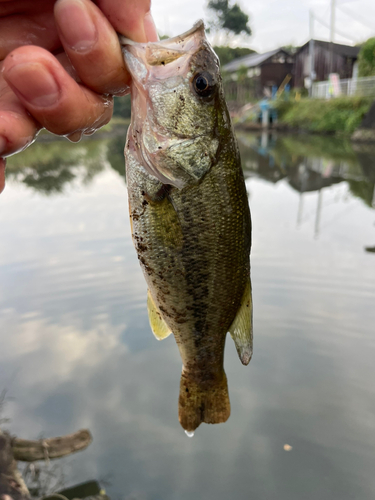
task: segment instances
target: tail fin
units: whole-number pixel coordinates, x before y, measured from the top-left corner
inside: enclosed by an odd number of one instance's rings
[[[212,424],[225,422],[230,417],[230,405],[227,384],[227,380],[224,370],[220,377],[213,380],[199,382],[193,378],[189,377],[189,373],[183,371],[180,383],[179,408],[179,420],[182,427],[187,431],[193,431],[203,422]]]

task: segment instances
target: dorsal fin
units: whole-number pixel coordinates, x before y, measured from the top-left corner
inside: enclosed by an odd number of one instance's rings
[[[229,330],[236,347],[241,362],[245,365],[249,364],[253,351],[253,339],[252,316],[253,307],[252,306],[251,284],[250,277],[244,292],[240,307],[232,324]]]
[[[163,319],[161,314],[154,302],[151,295],[150,290],[148,290],[147,299],[147,303],[148,313],[150,325],[154,335],[158,340],[162,340],[168,337],[171,333],[171,331]]]

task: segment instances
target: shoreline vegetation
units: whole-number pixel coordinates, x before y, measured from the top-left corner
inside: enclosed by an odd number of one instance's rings
[[[303,98],[299,100],[285,100],[279,99],[271,102],[272,106],[277,112],[277,121],[269,125],[266,130],[277,130],[287,133],[295,133],[342,136],[360,142],[375,142],[375,104],[374,98],[358,96],[354,97],[340,97],[329,100],[323,100]],[[128,96],[115,100],[114,114],[110,122],[95,133],[95,139],[118,136],[125,133],[130,121],[130,109]],[[233,118],[234,127],[239,130],[254,131],[264,130],[257,118],[259,111],[258,107],[255,103],[251,110],[242,117],[236,113]],[[38,142],[48,142],[66,139],[54,135],[42,130],[38,137]],[[366,116],[366,127],[361,127]],[[374,103],[374,113],[369,112]],[[374,115],[370,120],[368,119],[369,115]]]
[[[272,105],[277,112],[277,119],[276,123],[270,124],[269,128],[281,130],[285,132],[298,132],[314,134],[334,135],[350,137],[354,140],[363,141],[375,141],[375,119],[372,125],[362,129],[361,125],[365,117],[369,112],[374,100],[372,97],[357,97],[341,97],[328,100],[309,99],[305,98],[298,101],[275,100]],[[263,128],[257,121],[254,115],[249,114],[247,118],[242,120],[236,117],[234,119],[235,128],[246,130],[258,130]]]

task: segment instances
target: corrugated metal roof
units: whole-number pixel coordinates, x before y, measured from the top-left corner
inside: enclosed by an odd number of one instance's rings
[[[258,66],[282,50],[280,48],[272,51],[267,52],[263,54],[251,54],[234,60],[222,67],[226,71],[237,71],[241,67],[245,67],[250,68]]]

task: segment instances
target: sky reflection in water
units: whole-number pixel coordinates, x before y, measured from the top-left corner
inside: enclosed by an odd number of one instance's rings
[[[113,499],[249,499],[373,499],[375,495],[374,459],[375,453],[375,334],[375,254],[364,250],[375,246],[374,208],[375,154],[372,146],[354,148],[348,143],[330,138],[262,137],[240,134],[240,145],[253,219],[252,277],[254,293],[254,357],[247,369],[241,366],[230,337],[227,342],[225,364],[233,413],[226,424],[215,426],[202,425],[189,440],[178,423],[177,408],[181,363],[173,337],[158,343],[150,332],[146,310],[146,286],[131,242],[122,154],[123,139],[91,140],[75,145],[62,142],[40,143],[9,160],[7,188],[0,198],[0,223],[2,234],[0,252],[0,389],[6,388],[10,397],[5,411],[12,433],[27,438],[60,435],[88,426],[95,440],[86,451],[66,459],[67,485],[111,475],[111,485],[107,490]],[[285,452],[285,443],[293,448]]]

